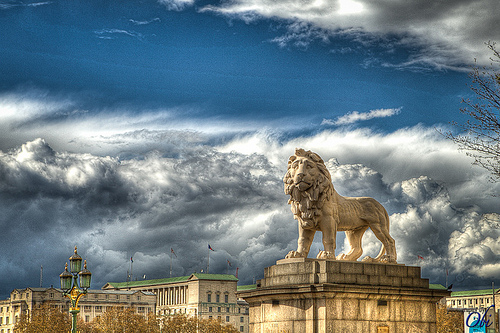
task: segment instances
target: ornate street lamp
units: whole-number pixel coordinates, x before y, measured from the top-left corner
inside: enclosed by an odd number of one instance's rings
[[[72,333],[77,333],[76,329],[77,315],[80,311],[78,304],[80,297],[87,293],[87,289],[90,287],[91,277],[91,273],[87,268],[86,260],[85,259],[83,271],[81,268],[82,258],[77,253],[77,248],[75,245],[74,254],[69,258],[70,264],[70,271],[68,271],[68,264],[66,263],[64,272],[60,274],[61,289],[63,290],[63,295],[67,297],[71,300],[71,306],[69,310],[72,316]],[[78,285],[78,276],[80,281]]]

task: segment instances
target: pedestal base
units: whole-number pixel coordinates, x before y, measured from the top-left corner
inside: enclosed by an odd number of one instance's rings
[[[276,265],[265,268],[264,279],[257,281],[257,289],[241,293],[242,297],[250,304],[250,332],[258,333],[271,332],[281,333],[290,332],[311,333],[350,332],[375,333],[386,332],[423,333],[436,332],[436,304],[441,298],[449,295],[449,291],[429,289],[429,280],[420,278],[420,268],[402,265],[309,259],[281,259]]]

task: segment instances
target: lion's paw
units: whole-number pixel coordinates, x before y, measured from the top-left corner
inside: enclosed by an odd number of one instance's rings
[[[317,256],[316,258],[319,259],[337,259],[335,258],[335,254],[334,252],[324,251],[320,251]]]
[[[340,254],[335,258],[338,260],[346,260],[346,254],[342,253]]]
[[[285,257],[285,259],[296,258],[302,258],[306,256],[303,253],[295,251],[290,251]]]
[[[395,261],[391,256],[387,255],[385,255],[381,257],[380,260],[381,263],[396,263],[396,259]]]
[[[369,256],[367,256],[363,258],[362,261],[363,262],[367,262],[369,263],[374,262],[378,262],[378,260],[376,260],[376,259]]]

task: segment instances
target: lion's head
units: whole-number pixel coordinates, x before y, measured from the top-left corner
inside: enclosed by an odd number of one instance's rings
[[[331,182],[331,176],[323,161],[320,156],[312,152],[297,148],[294,155],[289,158],[288,164],[288,168],[283,180],[285,184],[284,189],[285,193],[290,195],[289,203],[295,219],[299,220],[303,228],[308,229],[317,228],[317,221],[316,217],[320,215],[320,210],[325,202],[331,199],[333,192],[333,186]]]

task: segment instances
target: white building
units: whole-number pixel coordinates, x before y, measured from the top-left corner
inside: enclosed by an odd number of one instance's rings
[[[202,319],[218,319],[224,322],[232,325],[241,332],[248,332],[248,323],[249,305],[243,300],[237,298],[237,284],[238,280],[234,275],[218,274],[211,274],[195,273],[189,276],[149,280],[122,282],[110,282],[103,286],[102,290],[137,291],[153,292],[156,296],[156,311],[157,315],[167,315],[179,313],[197,316]]]
[[[0,333],[12,333],[16,323],[20,318],[22,314],[30,315],[31,311],[46,302],[50,302],[51,306],[59,308],[60,310],[69,314],[70,301],[67,297],[63,296],[63,290],[52,287],[50,288],[36,288],[16,289],[12,291],[9,298],[5,300],[0,300]],[[78,304],[80,309],[79,318],[88,323],[100,315],[111,307],[133,308],[139,314],[146,316],[151,312],[155,312],[156,298],[153,293],[141,291],[88,290],[87,294],[81,297]]]
[[[446,304],[447,308],[464,310],[471,309],[489,308],[493,303],[493,289],[486,289],[482,290],[473,290],[452,292],[450,297],[446,297]],[[495,300],[496,307],[500,307],[500,288],[494,290]]]

